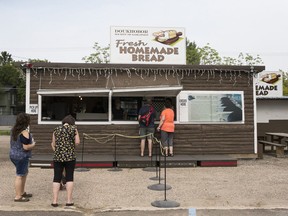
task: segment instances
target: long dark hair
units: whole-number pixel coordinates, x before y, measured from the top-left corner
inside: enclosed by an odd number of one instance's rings
[[[12,137],[14,141],[16,141],[18,136],[23,130],[27,129],[27,128],[30,124],[30,116],[28,114],[24,113],[19,113],[17,116],[15,124],[12,129],[11,131],[12,133]]]

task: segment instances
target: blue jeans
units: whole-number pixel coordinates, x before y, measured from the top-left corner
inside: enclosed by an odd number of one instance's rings
[[[16,175],[19,176],[26,176],[28,173],[29,162],[29,158],[18,159],[14,159],[10,158],[10,159],[15,166],[16,168]]]

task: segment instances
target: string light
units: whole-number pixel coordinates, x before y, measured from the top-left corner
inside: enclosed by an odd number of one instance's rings
[[[133,74],[139,77],[143,80],[147,77],[153,77],[153,81],[157,81],[157,78],[161,77],[164,75],[166,80],[172,79],[176,78],[182,80],[192,76],[196,81],[198,73],[200,77],[206,77],[206,81],[208,82],[213,79],[219,79],[220,85],[223,81],[223,72],[225,78],[232,82],[234,87],[237,83],[237,79],[243,79],[242,74],[247,73],[248,85],[249,87],[251,83],[256,72],[252,65],[249,70],[232,70],[224,69],[226,70],[212,69],[180,69],[174,68],[170,69],[164,68],[149,69],[145,68],[98,68],[70,68],[38,67],[32,67],[32,73],[36,79],[41,71],[45,77],[46,70],[48,71],[50,79],[48,84],[51,84],[55,78],[54,75],[59,77],[64,76],[62,80],[67,80],[68,76],[75,77],[75,73],[79,82],[82,78],[87,76],[94,77],[96,83],[101,75],[114,84],[113,77],[117,77],[119,72],[126,73],[128,78],[132,78],[132,74]],[[220,76],[216,76],[217,73]],[[226,74],[229,73],[230,75]]]

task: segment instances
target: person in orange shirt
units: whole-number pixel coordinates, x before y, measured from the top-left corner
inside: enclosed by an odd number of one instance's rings
[[[158,127],[157,128],[158,131],[162,130],[161,131],[161,142],[164,147],[166,156],[171,156],[172,157],[174,156],[173,151],[173,140],[175,127],[174,120],[174,112],[172,108],[172,105],[170,100],[166,100],[164,109],[161,113],[160,118],[160,122]],[[169,150],[169,155],[168,154],[168,148]]]

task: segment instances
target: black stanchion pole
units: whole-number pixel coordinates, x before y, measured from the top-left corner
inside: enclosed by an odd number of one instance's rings
[[[166,162],[166,158],[167,156],[165,151],[165,157],[164,161],[165,159],[164,164],[164,189],[165,187],[164,192],[164,199],[166,202],[166,196],[167,188],[166,187],[167,183],[166,178],[167,180],[166,169],[166,165],[167,167]]]
[[[118,167],[118,163],[116,158],[117,156],[117,151],[116,142],[117,144],[116,137],[117,136],[115,133],[114,138],[114,156],[113,167],[107,171],[122,171],[122,169]]]
[[[153,190],[161,191],[166,190],[164,191],[169,190],[172,188],[172,187],[168,185],[160,183],[160,177],[161,179],[160,175],[160,171],[159,174],[159,183],[157,184],[155,184],[148,186],[148,189]],[[165,160],[164,164],[166,164],[166,154],[165,156]],[[159,171],[161,166],[161,164],[159,167]]]
[[[83,167],[84,159],[84,148],[85,136],[83,135],[82,149],[81,152],[82,156],[81,157],[81,166],[80,167],[75,169],[75,171],[83,172],[91,170],[85,167]]]
[[[158,142],[159,147],[156,148],[156,156],[154,157],[156,157],[155,161],[156,159],[156,163],[155,167],[156,165],[156,169],[155,172],[156,170],[156,175],[155,177],[151,177],[150,180],[159,180],[159,184],[160,184],[160,180],[162,180],[164,179],[160,177],[160,145]]]
[[[166,192],[168,188],[166,184],[166,176],[167,178],[166,171],[166,156],[167,158],[166,153],[165,151],[164,168],[164,200],[157,200],[151,203],[152,206],[162,208],[172,208],[179,207],[180,205],[179,203],[171,200],[167,200],[166,197]]]

